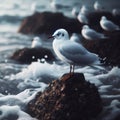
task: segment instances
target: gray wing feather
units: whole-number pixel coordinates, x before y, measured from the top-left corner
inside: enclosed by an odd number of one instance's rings
[[[87,49],[86,49],[81,45],[77,43],[73,42],[71,42],[70,40],[69,45],[64,44],[66,43],[65,41],[63,46],[63,43],[61,47],[60,45],[60,49],[59,49],[61,53],[65,54],[64,53],[75,55],[75,54],[79,54],[83,55],[88,52]],[[68,43],[67,42],[67,44],[68,44]]]
[[[69,45],[62,44],[59,48],[59,52],[68,59],[76,64],[86,65],[87,64],[91,64],[92,63],[98,59],[97,55],[89,52],[88,53],[87,49],[86,49],[81,45],[77,43],[73,42],[70,42]]]

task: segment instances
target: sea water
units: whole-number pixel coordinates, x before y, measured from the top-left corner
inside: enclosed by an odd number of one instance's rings
[[[63,2],[61,1],[62,8],[57,10],[55,9],[51,9],[51,0],[2,0],[0,4],[0,120],[37,120],[26,113],[26,107],[28,102],[33,99],[38,91],[43,91],[47,87],[48,83],[57,78],[61,77],[65,73],[69,72],[69,65],[64,63],[59,65],[54,60],[52,64],[46,63],[40,63],[39,60],[28,65],[26,64],[20,64],[15,61],[8,59],[13,53],[15,51],[22,48],[31,46],[32,39],[35,35],[24,35],[17,32],[23,19],[27,16],[32,15],[36,11],[42,12],[44,11],[59,12],[63,12],[66,16],[73,17],[71,13],[72,8],[76,6],[80,6],[80,7],[84,4],[88,6],[93,11],[93,4],[96,0],[67,0]],[[120,114],[120,68],[116,67],[104,66],[96,66],[96,69],[88,66],[83,67],[76,67],[75,72],[80,72],[84,73],[86,80],[89,81],[97,86],[102,99],[104,107],[103,111],[97,119],[98,120],[114,120],[117,115]],[[117,0],[113,2],[113,0],[101,0],[101,4],[109,11],[112,11],[113,8],[119,8],[120,4]],[[43,44],[52,49],[51,43],[45,43],[43,39]]]

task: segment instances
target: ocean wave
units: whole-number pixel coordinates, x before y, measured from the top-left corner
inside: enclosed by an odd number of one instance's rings
[[[20,22],[23,18],[23,16],[19,16],[7,15],[4,15],[0,16],[0,23],[4,23],[7,22],[12,23],[16,23]]]

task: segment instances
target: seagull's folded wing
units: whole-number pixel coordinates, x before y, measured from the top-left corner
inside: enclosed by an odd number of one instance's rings
[[[64,44],[60,45],[59,50],[60,54],[62,55],[69,60],[76,64],[87,65],[85,64],[90,64],[97,60],[98,58],[96,54],[92,53],[91,53],[85,48],[81,45],[77,43],[73,42],[69,42],[69,44],[67,41],[67,44]]]
[[[66,43],[66,41],[64,44],[60,45],[59,50],[62,54],[66,54],[77,55],[78,54],[83,55],[87,53],[88,52],[86,48],[84,48],[81,44],[69,41],[71,42],[67,43],[69,42]]]
[[[103,21],[103,25],[107,28],[110,29],[114,29],[118,27],[117,25],[112,22],[108,20],[104,22]]]

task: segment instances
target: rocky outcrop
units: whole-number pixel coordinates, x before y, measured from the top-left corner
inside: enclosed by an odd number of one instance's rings
[[[111,20],[115,23],[120,26],[120,16],[118,15],[114,16],[109,12],[95,12],[91,13],[87,16],[89,20],[89,26],[94,29],[102,33],[106,35],[104,36],[108,36],[108,39],[99,41],[91,41],[85,40],[83,41],[83,45],[89,50],[99,55],[103,60],[102,60],[105,64],[113,66],[120,66],[120,51],[119,53],[120,45],[120,39],[119,41],[120,35],[120,31],[111,32],[107,32],[102,29],[99,22],[102,16],[106,16],[107,18]],[[42,13],[36,13],[32,16],[30,16],[24,19],[21,26],[19,30],[19,32],[27,34],[37,34],[42,33],[53,34],[53,33],[56,29],[63,28],[64,28],[71,33],[73,32],[80,33],[80,32],[82,28],[82,24],[77,21],[77,20],[66,17],[61,13],[56,13],[44,12]]]
[[[89,23],[90,27],[91,27],[96,30],[100,32],[104,32],[102,28],[100,26],[100,20],[102,16],[106,16],[107,18],[108,19],[109,19],[115,23],[119,25],[120,25],[120,20],[119,22],[120,16],[113,16],[111,12],[92,12],[87,16],[89,20]]]
[[[86,41],[88,40],[83,41],[83,44],[88,50],[97,54],[102,58],[102,62],[107,65],[116,66],[120,66],[120,51],[119,53],[120,49],[120,31],[117,32],[107,33],[106,33],[108,37],[108,39],[102,40],[90,41]]]
[[[28,64],[34,61],[37,61],[39,58],[39,60],[44,59],[49,63],[53,62],[55,59],[55,57],[51,50],[46,48],[41,47],[37,48],[25,48],[15,51],[11,57],[9,58],[15,60],[21,63],[25,63]],[[40,61],[43,62],[45,61]]]
[[[72,33],[72,32],[76,32],[79,33],[80,31],[81,25],[78,21],[78,20],[66,17],[61,13],[57,13],[45,12],[39,13],[37,12],[31,16],[28,17],[23,20],[21,25],[18,31],[18,32],[26,34],[38,34],[43,33],[52,34],[56,29],[63,28],[67,29],[68,31]]]
[[[85,81],[84,75],[81,73],[75,73],[74,75],[70,77],[70,75],[68,74],[63,75],[59,80],[55,80],[51,83],[49,85],[43,93],[38,93],[35,99],[28,103],[28,113],[33,116],[37,118],[39,120],[90,120],[94,118],[101,112],[102,108],[102,102],[99,94],[97,89],[94,84],[92,84],[89,82]]]
[[[88,16],[90,23],[90,25],[89,26],[94,29],[104,34],[109,38],[102,40],[96,40],[92,41],[86,40],[83,41],[83,44],[88,50],[97,54],[102,58],[102,62],[107,65],[116,66],[120,66],[120,51],[119,53],[120,47],[120,31],[116,31],[110,32],[104,30],[100,27],[100,23],[99,22],[102,16],[106,16],[108,19],[112,21],[116,24],[120,26],[120,18],[119,14],[118,16],[113,16],[111,13],[107,12],[94,12],[96,13],[92,13],[89,15]]]

